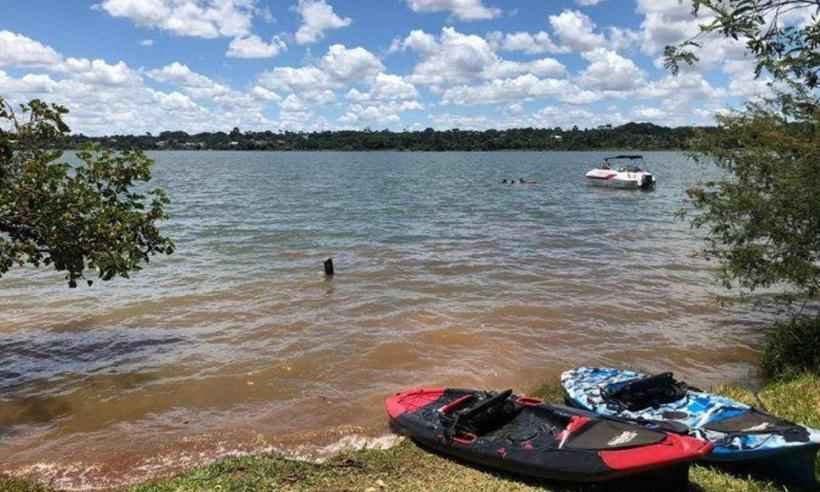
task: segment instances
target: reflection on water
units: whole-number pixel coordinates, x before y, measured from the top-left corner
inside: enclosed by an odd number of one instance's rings
[[[594,153],[168,153],[157,153],[156,181],[170,191],[173,218],[165,229],[177,241],[177,254],[154,262],[135,278],[71,290],[51,271],[17,271],[0,283],[0,470],[31,471],[60,480],[60,485],[101,484],[164,472],[236,450],[296,447],[310,440],[324,445],[350,432],[378,435],[384,431],[383,396],[401,388],[418,384],[529,388],[566,368],[582,364],[632,365],[651,371],[673,369],[701,386],[748,377],[756,355],[757,331],[765,320],[718,310],[711,297],[708,266],[688,256],[699,245],[686,224],[673,220],[686,186],[707,172],[674,153],[654,153],[647,158],[660,183],[653,193],[587,189],[582,176],[603,155]],[[330,282],[321,275],[323,259],[334,256],[338,275]],[[501,185],[501,179],[521,176],[540,181],[538,186]]]

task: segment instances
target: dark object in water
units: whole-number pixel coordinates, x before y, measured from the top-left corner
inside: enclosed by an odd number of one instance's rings
[[[332,258],[328,259],[324,262],[324,269],[325,275],[329,276],[333,276],[335,273],[333,259]]]
[[[387,398],[386,406],[393,428],[422,445],[435,451],[477,464],[530,477],[577,482],[597,482],[644,474],[654,471],[687,475],[689,463],[709,453],[713,445],[701,440],[652,430],[613,419],[601,418],[583,410],[545,404],[539,400],[513,395],[511,390],[500,393],[458,389],[433,388],[409,390]]]

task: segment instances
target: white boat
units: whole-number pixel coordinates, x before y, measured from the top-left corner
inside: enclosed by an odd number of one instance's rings
[[[586,175],[586,180],[590,185],[625,189],[637,189],[648,190],[654,188],[656,181],[654,176],[649,172],[643,168],[644,164],[643,156],[637,155],[620,155],[605,158],[600,166],[590,171]],[[618,167],[617,165],[619,161],[627,161],[625,165]]]

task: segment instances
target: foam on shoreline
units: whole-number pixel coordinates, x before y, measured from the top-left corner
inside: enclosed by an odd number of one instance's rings
[[[143,459],[126,469],[118,469],[96,463],[72,462],[57,463],[41,462],[6,471],[9,477],[33,480],[65,491],[110,490],[168,477],[197,468],[204,467],[225,459],[253,456],[274,456],[292,460],[321,464],[341,453],[365,450],[387,450],[399,444],[404,438],[391,433],[374,437],[361,434],[348,434],[328,444],[302,444],[292,447],[263,444],[259,446],[232,446],[224,442],[215,442],[211,449],[195,450],[180,450]]]

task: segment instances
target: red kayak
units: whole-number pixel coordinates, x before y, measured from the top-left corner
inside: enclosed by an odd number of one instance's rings
[[[603,481],[660,470],[688,473],[689,463],[710,453],[712,445],[706,441],[646,428],[572,408],[546,404],[539,400],[514,395],[511,390],[499,393],[460,389],[429,388],[411,390],[395,394],[386,400],[386,409],[394,429],[426,447],[480,465],[531,477],[577,482]]]

